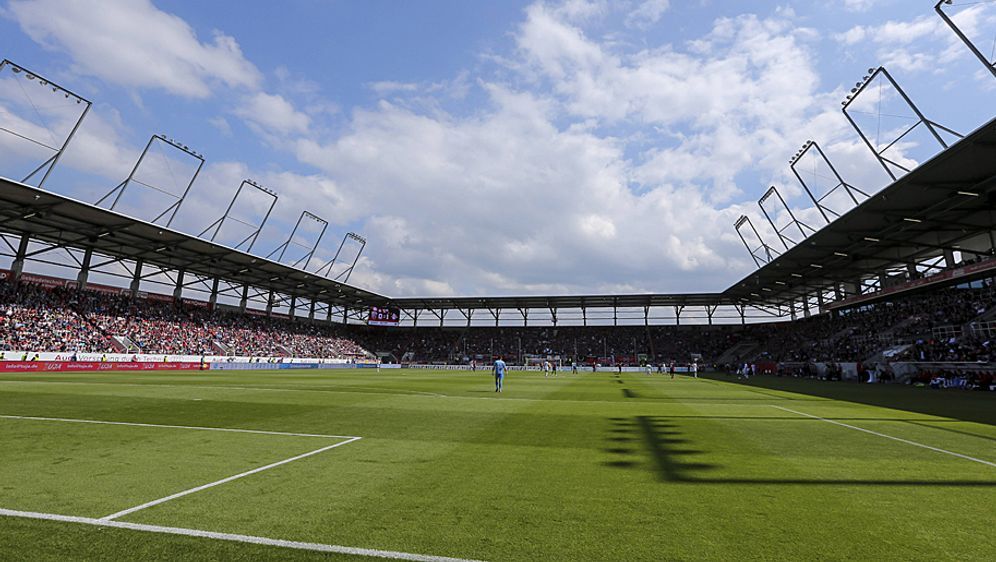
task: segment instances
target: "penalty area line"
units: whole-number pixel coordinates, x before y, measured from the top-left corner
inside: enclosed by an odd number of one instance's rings
[[[481,562],[475,560],[374,549],[276,539],[249,535],[225,533],[186,528],[161,526],[56,514],[11,510],[0,508],[0,516],[6,517],[74,523],[99,527],[124,529],[134,531],[212,539],[233,542],[317,552],[335,553],[389,559],[422,562]]]
[[[909,440],[889,435],[825,418],[775,405],[771,405],[772,407],[798,415],[814,419],[835,425],[862,432],[899,442],[933,451],[953,456],[992,467],[996,467],[996,463],[935,447]]]
[[[352,437],[341,442],[272,463],[219,480],[173,494],[99,518],[103,521],[109,521],[182,497],[217,486],[305,458],[357,441],[361,437]]]

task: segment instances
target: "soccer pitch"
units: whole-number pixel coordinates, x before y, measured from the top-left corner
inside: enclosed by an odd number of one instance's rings
[[[509,373],[504,394],[496,395],[487,372],[342,370],[331,372],[246,372],[51,374],[0,374],[0,559],[131,559],[358,560],[367,555],[414,560],[669,560],[766,559],[991,560],[996,549],[996,401],[990,393],[943,392],[909,388],[768,378],[743,385],[720,375],[698,378],[605,372],[544,378],[541,373]]]

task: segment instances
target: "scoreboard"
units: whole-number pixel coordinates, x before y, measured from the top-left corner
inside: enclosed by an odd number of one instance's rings
[[[368,319],[368,325],[377,326],[398,326],[400,321],[400,309],[392,307],[377,307],[375,306],[370,308]]]

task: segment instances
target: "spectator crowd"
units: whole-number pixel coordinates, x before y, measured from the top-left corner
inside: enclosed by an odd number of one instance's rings
[[[132,299],[126,296],[59,287],[49,288],[24,283],[17,285],[0,280],[0,350],[109,353],[116,352],[185,355],[225,355],[330,358],[364,357],[368,354],[359,344],[343,333],[343,326],[302,322],[209,310],[205,307],[190,307],[182,303]]]
[[[563,363],[629,365],[672,362],[796,364],[892,361],[990,363],[995,359],[992,352],[994,288],[991,281],[898,297],[832,314],[821,314],[795,321],[760,324],[703,326],[598,326],[381,328],[301,321],[216,310],[183,302],[131,298],[127,295],[0,281],[0,350],[75,352],[116,352],[188,355],[288,356],[326,358],[364,357],[370,350],[406,363],[461,363],[488,361],[499,355],[516,361],[528,357],[556,357]],[[896,354],[883,358],[886,349],[897,349]]]

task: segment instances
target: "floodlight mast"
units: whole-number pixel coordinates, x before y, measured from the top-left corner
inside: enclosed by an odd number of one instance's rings
[[[889,176],[895,181],[899,178],[888,165],[891,165],[908,173],[910,169],[885,157],[884,153],[897,143],[919,125],[923,124],[942,147],[947,150],[948,145],[942,138],[937,129],[941,129],[960,138],[964,138],[964,136],[927,118],[891,75],[883,65],[876,68],[868,68],[869,74],[863,77],[862,81],[857,83],[851,91],[841,103],[843,113],[852,126],[883,167]],[[847,111],[850,106],[878,76],[883,76],[902,98],[909,108],[916,114],[918,121],[907,129],[880,151],[875,147]]]
[[[827,212],[833,214],[835,218],[840,217],[841,213],[825,205],[823,201],[839,189],[843,188],[855,205],[861,204],[855,192],[867,199],[870,195],[844,181],[836,168],[815,140],[808,140],[790,161],[790,168],[828,224],[832,221]],[[796,167],[811,150],[815,150],[818,155],[830,170],[838,183],[821,196],[817,198]]]
[[[333,280],[337,281],[344,275],[347,277],[341,282],[346,283],[366,245],[366,238],[355,233],[351,232],[347,232],[344,236],[335,254],[332,259],[316,271],[316,275],[322,275],[327,278],[332,273],[332,269],[339,257],[347,240],[353,240],[360,244],[360,248],[354,258],[350,266],[334,277]]]
[[[738,234],[758,268],[762,267],[762,265],[771,262],[774,258],[772,254],[779,255],[781,254],[765,242],[746,214],[742,215],[735,223],[735,228]],[[742,228],[745,224],[749,226],[754,236],[760,243],[758,247],[752,248],[741,231]],[[763,254],[758,255],[763,249]]]
[[[800,232],[802,238],[799,241],[805,240],[808,236],[806,229],[813,233],[817,231],[807,224],[797,219],[795,215],[775,186],[771,186],[763,196],[758,200],[758,204],[761,209],[763,214],[779,238],[786,250],[788,250],[790,241],[794,246],[797,242],[784,233],[794,225]],[[777,227],[764,205],[765,201],[769,199],[773,195],[775,195],[790,218],[790,223],[781,228]]]
[[[345,273],[345,279],[341,282],[347,283],[366,245],[366,239],[363,237],[349,231],[346,236],[360,243],[360,247],[350,266],[334,278],[333,280],[339,280]],[[341,251],[341,244],[340,249]]]
[[[300,215],[287,241],[276,248],[266,256],[267,260],[279,251],[279,255],[276,261],[281,262],[288,247],[293,244],[309,250],[305,255],[300,258],[291,265],[295,267],[304,259],[305,263],[302,269],[306,270],[308,265],[328,226],[328,222],[305,209]],[[305,217],[322,225],[322,229],[314,243],[310,248],[300,243],[294,242],[294,237],[302,221]]]
[[[213,242],[219,233],[225,221],[230,220],[256,229],[232,248],[237,250],[248,241],[249,245],[246,251],[251,252],[252,248],[268,219],[278,199],[278,195],[273,191],[263,186],[251,179],[246,178],[240,185],[221,218],[220,218],[203,230],[198,236],[202,237],[210,230],[215,229],[209,240]],[[231,211],[246,184],[270,197],[271,201],[267,211],[259,225],[253,225],[234,217],[230,216]]]
[[[7,59],[3,59],[0,63],[0,74],[5,68],[10,67],[13,74],[19,74],[23,72],[28,80],[38,79],[38,83],[44,87],[51,87],[53,92],[63,94],[66,99],[75,100],[77,104],[85,105],[83,110],[59,148],[49,146],[37,140],[7,128],[0,126],[0,132],[4,132],[53,151],[55,153],[21,180],[21,183],[27,183],[37,174],[43,170],[45,171],[37,186],[41,189],[56,165],[57,165],[69,144],[76,134],[92,106],[92,102],[74,93]]]
[[[935,10],[942,19],[952,30],[972,53],[978,58],[994,77],[996,77],[996,60],[989,60],[973,42],[965,34],[945,12],[942,7],[944,4],[953,5],[952,0],[940,0],[935,6]]]
[[[170,205],[150,222],[154,224],[165,215],[170,214],[165,226],[169,227],[172,222],[198,176],[205,162],[204,157],[186,146],[162,134],[154,134],[150,138],[146,146],[133,167],[128,177],[95,203],[98,206],[110,196],[115,195],[109,210],[114,210],[130,183],[134,183],[174,198],[176,201]],[[191,177],[182,194],[178,196],[157,187],[138,180],[135,176],[153,144],[158,141],[173,148],[180,152],[189,156],[198,161],[197,167]]]

